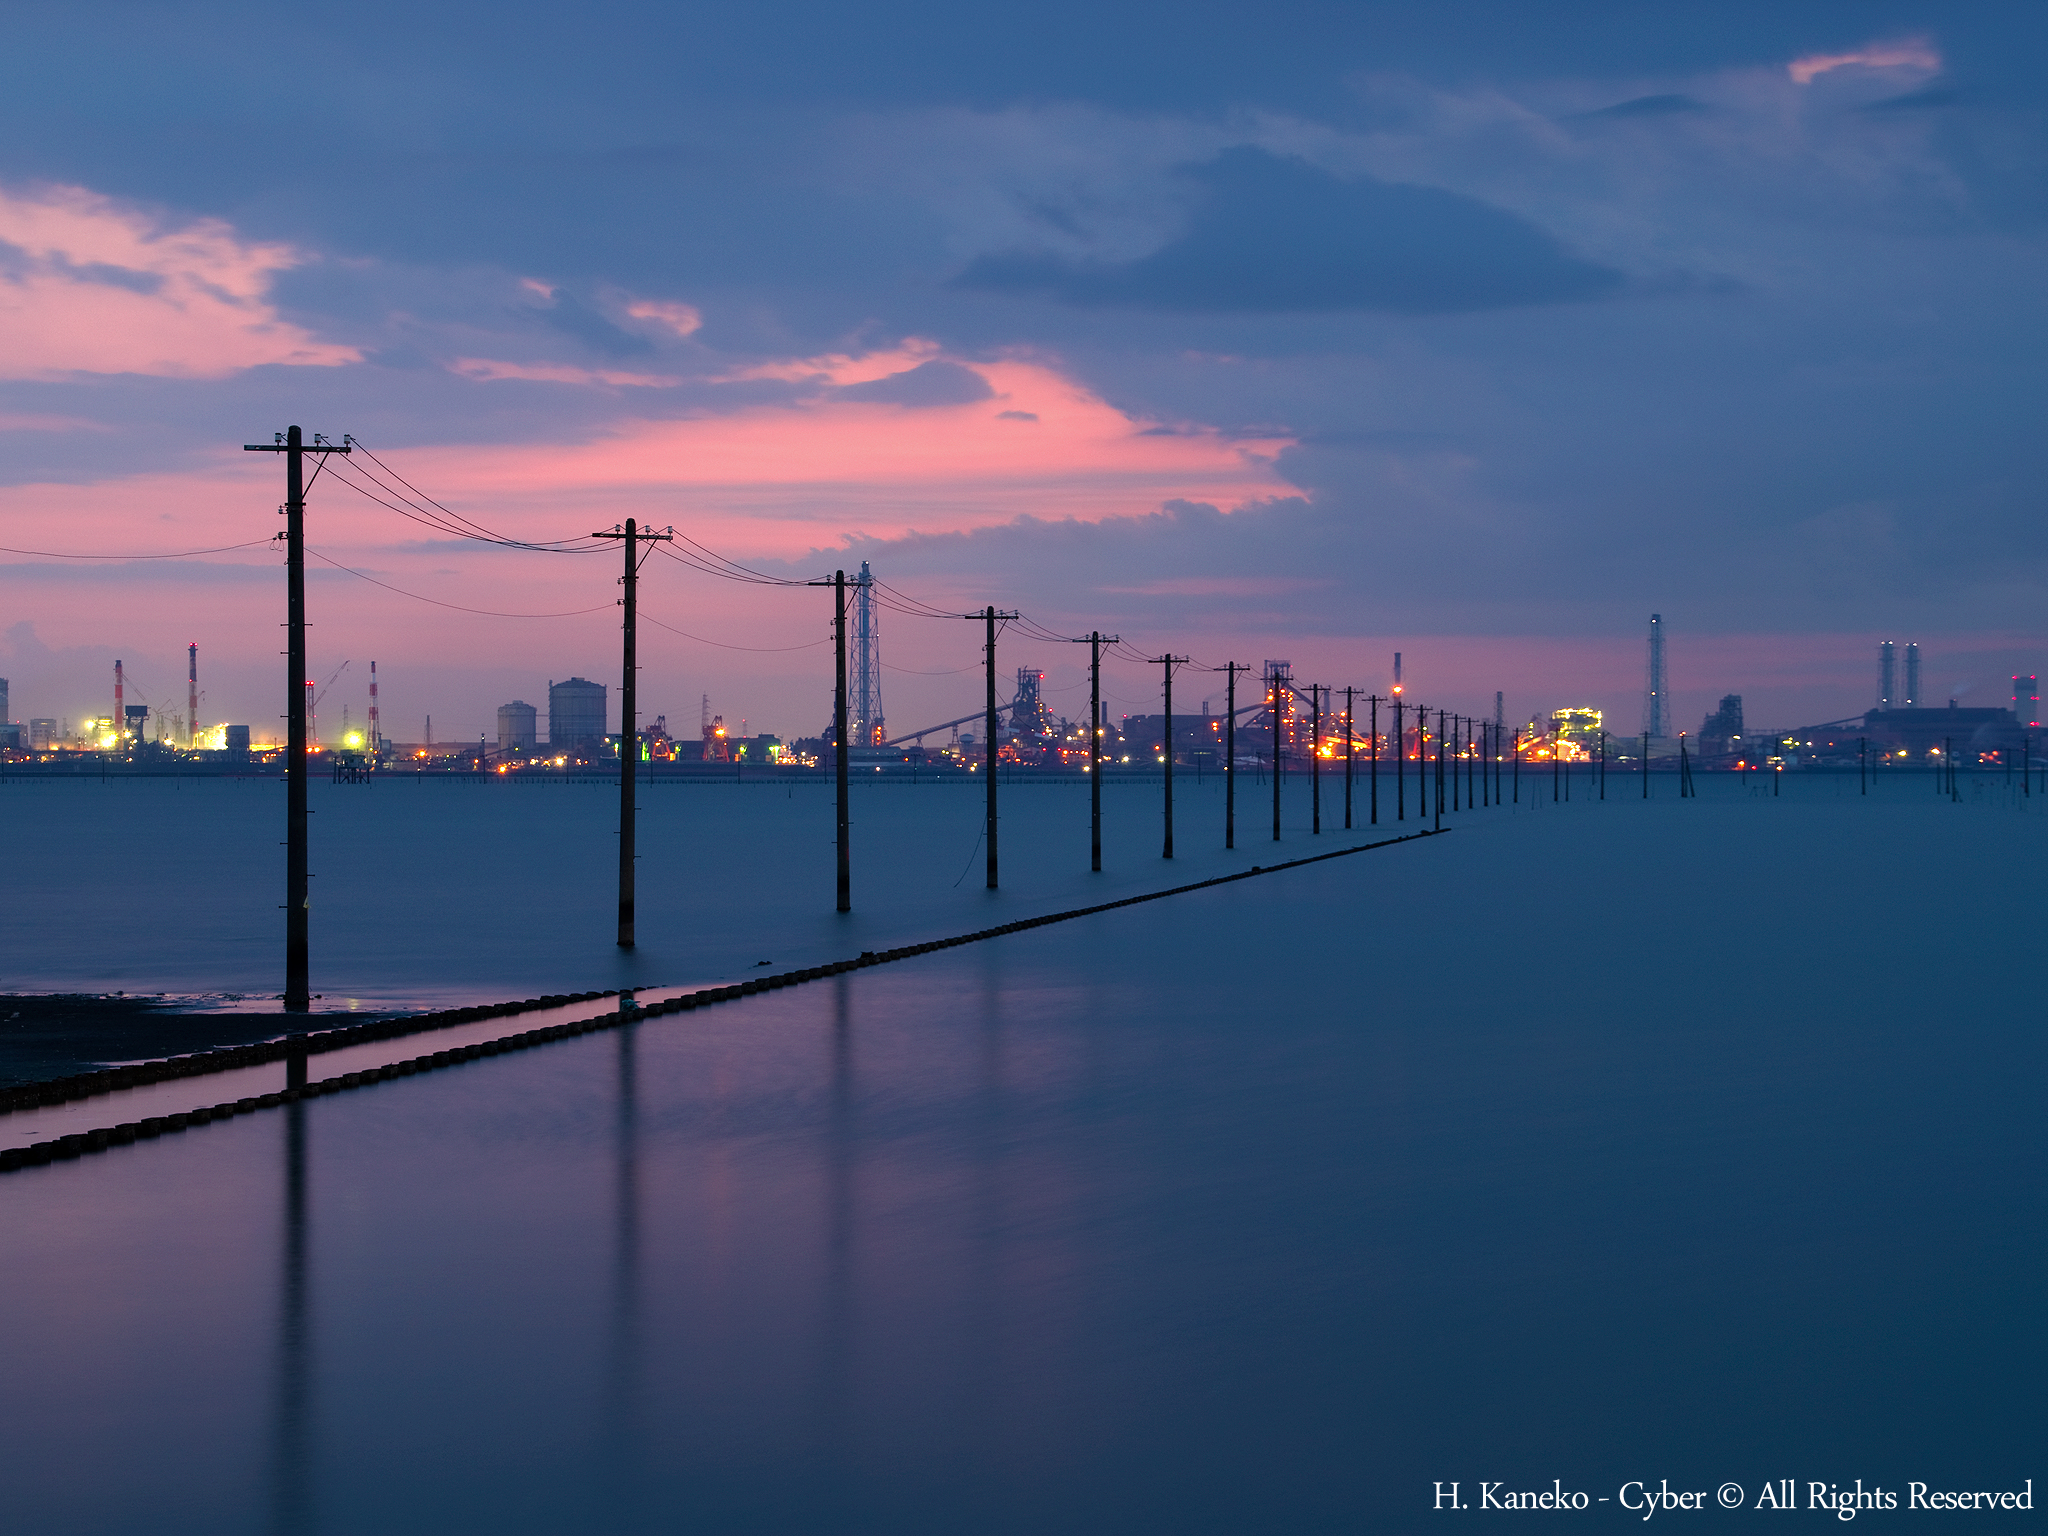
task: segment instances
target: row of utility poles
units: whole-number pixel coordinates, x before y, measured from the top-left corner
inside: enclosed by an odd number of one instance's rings
[[[309,443],[295,424],[269,444],[245,445],[245,451],[283,454],[286,468],[285,544],[287,572],[287,790],[286,1011],[301,1012],[310,1008],[306,659],[304,567],[305,457],[350,453],[350,440],[335,445],[316,433]],[[1390,704],[1394,723],[1396,820],[1407,820],[1406,715],[1415,717],[1417,811],[1441,824],[1447,791],[1454,811],[1462,767],[1466,808],[1472,808],[1476,773],[1483,804],[1501,801],[1502,727],[1438,710],[1433,787],[1425,779],[1430,760],[1429,710],[1399,697],[1369,695],[1369,824],[1380,823],[1381,703]],[[617,945],[634,947],[638,732],[637,709],[637,593],[639,570],[655,544],[674,539],[673,529],[653,530],[632,519],[592,537],[620,540],[623,555],[622,598],[623,658]],[[837,910],[848,913],[852,905],[849,775],[846,575],[838,570],[830,581],[804,583],[834,591]],[[959,617],[984,625],[986,720],[984,735],[986,885],[999,888],[997,649],[999,625],[1019,615],[991,606]],[[1121,638],[1097,632],[1075,642],[1090,645],[1091,870],[1101,871],[1101,649]],[[1168,652],[1148,661],[1162,667],[1165,727],[1162,858],[1174,858],[1173,674],[1191,659]],[[1265,705],[1274,717],[1272,839],[1279,842],[1285,760],[1283,720],[1290,699],[1304,697],[1284,673],[1273,672]],[[1250,664],[1230,662],[1213,669],[1227,675],[1225,847],[1236,847],[1236,682]],[[1312,685],[1307,691],[1313,744],[1310,753],[1312,831],[1320,835],[1323,726],[1332,690]],[[1357,689],[1344,688],[1344,827],[1352,829]],[[1520,732],[1512,748],[1514,798],[1519,802]]]

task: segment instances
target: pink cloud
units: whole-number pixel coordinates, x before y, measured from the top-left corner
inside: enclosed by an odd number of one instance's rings
[[[669,330],[679,337],[688,337],[702,327],[701,313],[692,306],[680,303],[644,300],[633,302],[627,306],[626,312],[630,317],[656,324]]]
[[[203,220],[175,227],[83,188],[53,185],[22,193],[0,190],[0,240],[22,254],[0,266],[0,378],[49,378],[71,373],[134,373],[211,379],[265,364],[332,366],[360,360],[356,349],[324,343],[281,319],[266,298],[273,274],[301,263],[305,256],[287,245],[247,243],[221,221]]]
[[[1899,68],[1939,70],[1943,64],[1939,53],[1923,39],[1907,39],[1888,43],[1873,43],[1854,51],[1836,54],[1817,54],[1805,56],[1786,65],[1790,78],[1799,85],[1807,85],[1819,76],[1844,67],[1858,67],[1874,69]]]
[[[495,449],[481,456],[465,447],[414,451],[406,462],[475,515],[516,517],[527,536],[559,536],[560,508],[575,505],[603,523],[631,515],[689,527],[694,536],[739,552],[790,557],[845,536],[887,537],[988,526],[1022,516],[1090,520],[1148,513],[1174,497],[1232,506],[1293,491],[1270,462],[1291,441],[1281,435],[1245,441],[1202,427],[1173,427],[1126,415],[1039,359],[1015,358],[971,364],[994,391],[991,399],[922,409],[830,398],[793,405],[756,406],[722,416],[624,421],[596,441]],[[870,357],[808,359],[774,367],[777,376],[857,383],[903,371],[934,354],[918,347]]]

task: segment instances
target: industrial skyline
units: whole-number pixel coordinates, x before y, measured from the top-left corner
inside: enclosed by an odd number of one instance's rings
[[[0,723],[15,728],[14,736],[0,736],[28,748],[39,726],[45,738],[81,741],[92,722],[118,723],[133,738],[217,747],[229,723],[252,731],[256,743],[281,738],[281,730],[263,723],[261,702],[243,712],[220,706],[239,717],[232,722],[215,713],[200,735],[199,645],[190,641],[186,647],[186,707],[173,710],[161,689],[141,690],[124,658],[113,661],[111,709],[101,712],[86,699],[67,709],[38,700],[23,711],[25,718]],[[546,681],[547,716],[519,697],[488,706],[475,702],[440,708],[439,745],[456,746],[482,738],[493,744],[568,745],[604,738],[609,730],[606,699],[615,683],[574,676],[563,682]],[[1701,688],[1710,736],[1733,697],[1739,721],[1747,697],[1749,718],[1773,729],[1791,729],[1826,719],[1841,719],[1869,708],[1921,708],[1921,646],[1906,642],[1902,684],[1898,642],[1878,641],[1874,688],[1867,705],[1846,690],[1806,719],[1759,714],[1753,682],[1730,695]],[[352,734],[352,745],[374,749],[379,742],[434,743],[433,708],[417,711],[418,729],[384,730],[376,659],[368,662],[360,701],[343,687],[351,666],[345,659],[322,680],[307,679],[314,741],[330,748],[343,745],[337,722],[350,710],[365,724]],[[856,745],[879,745],[888,731],[880,711],[880,628],[872,607],[862,616],[858,597],[872,595],[875,577],[865,561],[857,576],[849,576],[849,725]],[[1666,632],[1661,613],[1650,615],[1640,727],[1659,741],[1675,739],[1681,727],[1672,723],[1666,674]],[[1545,719],[1556,709],[1596,708],[1611,722],[1627,713],[1613,704],[1611,691],[1552,680],[1519,693],[1522,716]],[[2009,708],[2018,716],[2028,715],[2020,684],[2034,674],[2016,672],[1957,683],[1933,704],[1964,703],[1983,708]],[[817,709],[793,711],[786,717],[752,704],[735,712],[731,730],[737,735],[742,713],[778,740],[795,740],[830,734],[815,724]],[[1126,662],[1119,686],[1104,690],[1106,716],[1146,716],[1157,708],[1156,692],[1148,698],[1145,668]],[[1508,717],[1507,690],[1475,688],[1462,681],[1443,686],[1441,697],[1505,726]],[[1014,700],[1049,719],[1059,713],[1044,686],[1050,667],[1018,668],[1018,683],[1004,706],[1011,714]],[[675,692],[695,685],[650,668],[642,682],[658,702],[644,711],[645,721],[670,714],[686,720],[689,710],[669,701]],[[0,715],[21,701],[20,686],[0,677]],[[966,669],[954,669],[954,702],[971,692]],[[1404,659],[1396,650],[1387,677],[1389,687],[1399,690]],[[1369,663],[1345,672],[1342,660],[1324,675],[1364,677],[1372,671]],[[709,739],[712,719],[711,694],[701,693],[703,733]],[[821,674],[812,687],[829,698],[829,677]],[[926,728],[920,723],[902,723],[898,736]],[[324,742],[319,723],[323,706],[329,723]],[[1077,678],[1056,691],[1071,694],[1081,681]],[[863,725],[863,709],[873,710],[874,726]],[[1653,708],[1663,720],[1663,730],[1652,728]],[[730,696],[729,686],[721,680],[721,699]],[[1067,710],[1070,719],[1086,713]],[[126,701],[131,690],[139,702]]]

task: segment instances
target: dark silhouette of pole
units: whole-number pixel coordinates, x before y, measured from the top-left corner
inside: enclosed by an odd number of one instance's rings
[[[1172,693],[1172,676],[1175,665],[1188,663],[1189,658],[1167,653],[1151,661],[1162,665],[1165,719],[1164,762],[1163,788],[1164,792],[1163,859],[1174,858],[1173,817],[1173,783],[1174,751]]]
[[[1100,872],[1102,868],[1101,778],[1100,744],[1101,740],[1100,665],[1102,637],[1098,630],[1090,635],[1091,651],[1090,768],[1091,780],[1091,872]]]
[[[846,582],[844,570],[837,570],[834,578],[835,608],[835,763],[837,810],[836,842],[837,848],[837,912],[850,912],[850,830],[847,641]]]
[[[621,731],[620,735],[621,793],[619,813],[619,884],[616,945],[625,949],[635,946],[635,894],[637,755],[637,603],[638,533],[636,520],[629,518],[625,523],[622,543],[624,567],[623,588]]]
[[[1378,793],[1378,774],[1380,750],[1379,735],[1377,724],[1377,707],[1380,697],[1372,694],[1369,698],[1370,722],[1370,822],[1377,826],[1379,814]]]
[[[1225,768],[1226,802],[1225,848],[1234,850],[1235,810],[1235,759],[1234,734],[1236,713],[1235,704],[1235,676],[1238,671],[1250,671],[1249,665],[1230,662],[1222,669],[1227,673],[1225,735],[1226,739]]]
[[[1468,718],[1461,720],[1462,742],[1459,761],[1463,764],[1465,787],[1465,807],[1468,811],[1474,808],[1475,785],[1474,780],[1476,757],[1473,727],[1477,722]]]
[[[244,451],[284,453],[286,462],[287,502],[281,510],[286,517],[287,573],[287,899],[284,1009],[302,1013],[310,1009],[309,877],[304,552],[304,454],[350,453],[352,438],[333,446],[316,433],[312,445],[304,442],[301,427],[294,425],[268,445],[245,445]]]
[[[1429,785],[1430,743],[1427,728],[1428,710],[1416,705],[1413,710],[1418,747],[1417,793],[1418,803],[1418,820],[1429,815]]]
[[[630,518],[620,527],[596,533],[592,537],[620,539],[624,558],[623,593],[622,715],[620,739],[621,780],[618,919],[616,944],[623,948],[635,947],[635,896],[638,738],[637,725],[637,579],[641,556],[639,545],[672,539],[672,533],[643,530]]]
[[[1404,701],[1397,697],[1392,701],[1393,705],[1396,746],[1397,821],[1405,822],[1405,729],[1403,721]]]
[[[1100,698],[1100,668],[1101,648],[1106,643],[1117,643],[1121,636],[1102,636],[1098,630],[1079,643],[1088,643],[1091,647],[1090,680],[1091,686],[1089,736],[1090,749],[1089,768],[1091,787],[1091,868],[1093,872],[1101,872],[1101,756],[1102,712]]]
[[[995,669],[997,621],[1017,618],[1016,611],[1001,611],[991,605],[981,612],[965,615],[964,619],[985,623],[986,729],[987,737],[984,766],[986,774],[986,818],[984,836],[986,847],[986,883],[989,890],[998,889],[998,856],[997,833],[998,811],[997,698]]]
[[[1859,795],[1868,795],[1868,773],[1867,738],[1859,737]]]
[[[1272,841],[1281,841],[1281,777],[1283,758],[1283,739],[1282,702],[1283,674],[1276,669],[1270,675],[1271,706],[1273,737],[1273,776]]]
[[[1433,828],[1440,830],[1445,786],[1445,763],[1446,717],[1444,711],[1438,710],[1439,729],[1437,735],[1437,747],[1434,772],[1435,784]]]
[[[1513,733],[1512,752],[1513,756],[1512,775],[1513,803],[1519,804],[1519,770],[1521,758],[1519,727]]]
[[[1353,827],[1354,738],[1353,704],[1354,688],[1347,685],[1344,724],[1346,742],[1344,787],[1345,829],[1350,831]]]
[[[1604,802],[1605,798],[1605,782],[1607,754],[1606,749],[1607,734],[1603,728],[1599,734],[1599,765],[1598,769],[1599,781],[1599,799]]]
[[[1312,809],[1312,834],[1320,835],[1320,766],[1321,722],[1322,714],[1321,703],[1323,690],[1320,685],[1311,684],[1311,763]]]
[[[805,585],[834,589],[835,690],[833,726],[836,790],[837,895],[836,911],[850,913],[850,817],[848,715],[846,577],[842,569],[830,580],[811,581]],[[735,771],[737,779],[739,760],[735,757]]]
[[[986,738],[985,755],[986,789],[985,835],[986,849],[986,887],[993,890],[998,888],[997,706],[995,661],[997,611],[991,604],[983,615],[986,627],[985,655],[986,661]]]

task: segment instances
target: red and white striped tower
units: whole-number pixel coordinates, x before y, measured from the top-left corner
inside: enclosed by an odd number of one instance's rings
[[[309,751],[317,750],[318,746],[316,707],[317,699],[315,681],[308,678],[305,682],[305,691],[307,726],[307,742]]]
[[[188,750],[197,750],[197,737],[198,695],[196,676],[196,657],[197,647],[195,642],[190,643],[188,650]]]
[[[115,665],[115,694],[114,731],[118,740],[125,732],[124,689],[123,660],[117,659]]]
[[[373,659],[370,664],[369,705],[369,717],[368,728],[370,752],[373,758],[379,753],[381,741],[376,663]]]

